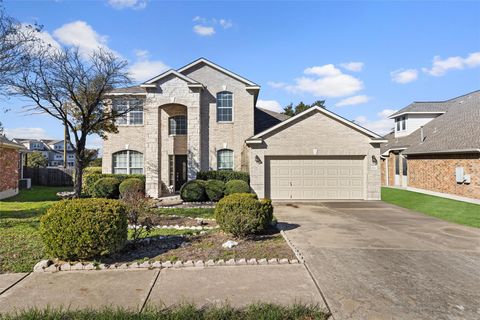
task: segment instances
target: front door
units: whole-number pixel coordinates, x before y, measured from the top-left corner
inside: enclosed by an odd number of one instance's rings
[[[187,155],[176,155],[174,156],[175,160],[175,166],[174,170],[175,176],[175,191],[179,191],[180,189],[187,180]]]

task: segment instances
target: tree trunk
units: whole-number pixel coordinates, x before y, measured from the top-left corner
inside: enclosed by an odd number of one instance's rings
[[[75,173],[74,186],[75,198],[80,198],[82,193],[82,189],[83,169],[83,161],[78,160],[78,157],[75,162]]]

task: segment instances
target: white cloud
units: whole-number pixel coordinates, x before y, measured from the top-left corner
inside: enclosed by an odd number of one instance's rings
[[[229,20],[224,19],[220,19],[219,22],[220,25],[225,29],[231,28],[233,25],[233,23]]]
[[[349,62],[345,63],[341,63],[340,66],[349,71],[358,72],[362,71],[364,64],[363,62]]]
[[[107,46],[107,37],[99,34],[88,24],[84,21],[78,20],[73,22],[65,24],[53,32],[54,36],[58,41],[64,45],[70,46],[74,46],[78,47],[81,54],[83,55],[87,55],[98,48],[102,48],[110,50]]]
[[[130,65],[129,71],[133,79],[138,82],[144,81],[149,79],[169,69],[168,65],[163,62],[159,60],[149,60],[149,52],[146,50],[140,50],[136,49],[135,52],[137,59],[134,63]]]
[[[269,110],[276,112],[283,112],[283,109],[279,102],[275,100],[259,100],[261,99],[257,100],[257,107]]]
[[[356,105],[368,102],[370,99],[371,98],[365,95],[357,95],[355,96],[349,97],[342,100],[338,102],[335,106],[337,107],[353,105]]]
[[[201,25],[196,25],[193,27],[193,31],[197,34],[201,36],[211,36],[216,33],[214,27],[207,26]]]
[[[377,119],[371,120],[364,116],[359,116],[355,118],[355,122],[360,125],[378,134],[384,135],[392,131],[393,126],[394,128],[394,123],[392,119],[388,119],[387,117],[395,112],[396,110],[389,109],[385,109],[377,113]]]
[[[21,138],[42,139],[47,139],[52,138],[46,133],[45,129],[36,127],[22,127],[18,128],[6,128],[5,131],[5,135],[9,138],[11,139],[16,138]]]
[[[269,85],[275,88],[281,88],[293,93],[308,93],[318,97],[342,97],[354,94],[363,89],[363,82],[360,80],[350,75],[342,73],[338,68],[331,64],[309,67],[304,70],[304,74],[309,75],[294,79],[294,84],[288,84],[281,82],[269,82]]]
[[[404,84],[414,81],[418,78],[418,71],[415,69],[406,69],[408,70],[403,69],[399,69],[392,72],[391,73],[391,77],[392,81],[397,83]]]
[[[433,58],[432,67],[430,68],[422,68],[423,71],[433,76],[440,76],[444,75],[447,71],[452,70],[461,70],[467,68],[473,68],[480,67],[480,51],[469,54],[466,58],[458,56],[450,57],[442,60],[439,55]]]
[[[147,4],[147,0],[108,0],[107,3],[112,7],[116,9],[122,9],[126,8],[137,9],[143,9],[145,8]]]

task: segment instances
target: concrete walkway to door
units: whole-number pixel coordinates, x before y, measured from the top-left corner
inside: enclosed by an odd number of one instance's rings
[[[275,204],[275,214],[279,220],[289,222],[285,227],[287,236],[302,253],[309,269],[326,299],[335,319],[480,319],[480,230],[450,223],[378,201],[372,202],[330,202],[315,204]]]

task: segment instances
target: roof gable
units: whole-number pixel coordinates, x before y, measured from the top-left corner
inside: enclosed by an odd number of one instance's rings
[[[200,83],[177,71],[175,70],[171,69],[151,79],[146,81],[141,85],[139,86],[144,87],[149,87],[159,80],[171,75],[172,75],[179,78],[183,80],[189,84],[196,85],[201,85]]]
[[[259,88],[259,86],[255,83],[235,73],[216,64],[204,58],[199,58],[191,63],[177,70],[178,72],[182,73],[200,64],[204,64],[209,66],[214,69],[228,75],[229,76],[242,82],[253,89],[255,88]]]
[[[314,106],[288,119],[281,122],[274,126],[255,135],[247,140],[247,142],[253,142],[256,140],[261,140],[264,136],[277,130],[274,134],[275,134],[284,129],[289,125],[287,124],[294,123],[298,119],[306,116],[308,117],[318,112],[328,116],[328,117],[332,118],[342,124],[360,132],[365,135],[373,139],[381,139],[381,136],[363,127],[340,116],[324,108],[318,106]]]

